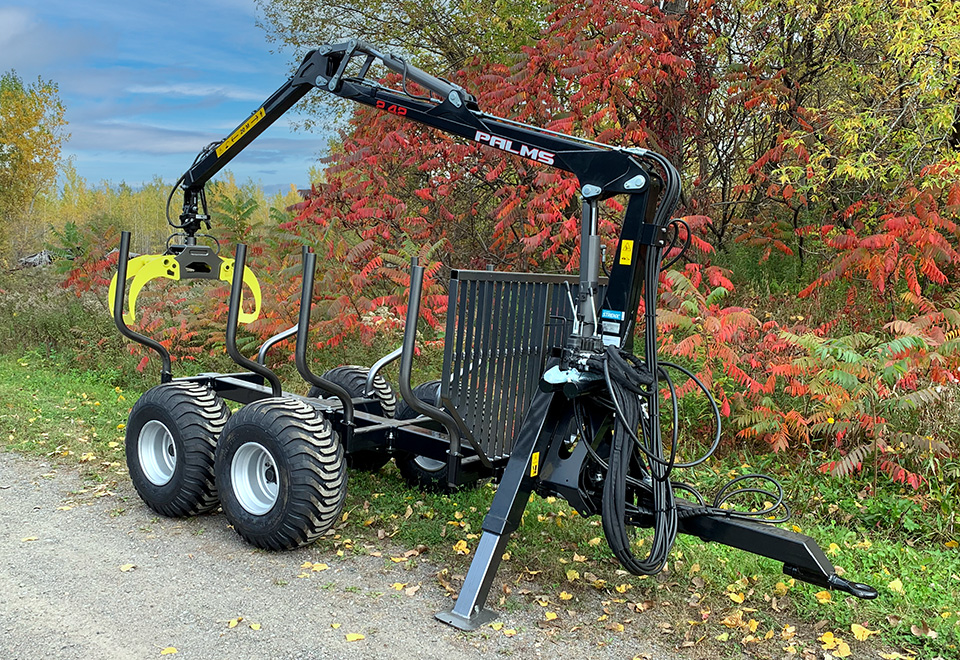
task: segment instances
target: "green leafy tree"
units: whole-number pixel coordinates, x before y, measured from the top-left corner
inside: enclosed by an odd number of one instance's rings
[[[232,173],[228,172],[225,175],[213,181],[208,187],[208,205],[216,237],[228,245],[248,239],[254,227],[262,222],[268,212],[264,194],[261,188],[250,181],[238,186]]]
[[[62,131],[66,123],[64,116],[65,109],[59,98],[57,84],[41,79],[26,85],[13,69],[0,77],[0,261],[11,258],[17,250],[37,245],[42,237],[44,224],[32,217],[33,205],[38,196],[53,184],[60,159],[60,151],[63,140],[68,136]]]
[[[305,50],[326,43],[339,42],[349,38],[357,38],[383,48],[392,48],[446,65],[453,70],[460,68],[468,59],[482,54],[486,61],[499,61],[533,41],[547,12],[547,3],[540,0],[459,0],[452,2],[444,0],[370,0],[366,2],[340,1],[319,3],[308,0],[256,0],[266,20],[265,27],[272,38],[298,50]]]
[[[315,2],[311,0],[256,0],[265,20],[262,24],[269,38],[292,50],[296,64],[307,51],[320,45],[356,38],[399,55],[413,57],[417,66],[450,77],[471,61],[478,58],[485,63],[509,63],[515,61],[522,47],[535,43],[549,10],[546,0],[410,0],[390,1],[386,0]],[[303,100],[300,107],[304,116],[302,127],[309,129],[315,125],[326,128],[330,115],[330,98],[323,95],[312,95]],[[354,109],[335,103],[342,114],[350,114]]]

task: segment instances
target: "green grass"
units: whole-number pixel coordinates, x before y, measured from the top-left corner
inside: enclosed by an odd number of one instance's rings
[[[960,638],[960,551],[953,547],[908,546],[903,539],[889,539],[823,521],[799,520],[802,532],[816,539],[848,578],[877,586],[881,596],[875,601],[861,601],[834,591],[826,603],[821,588],[790,580],[781,573],[781,564],[743,551],[689,537],[679,537],[666,573],[648,578],[624,575],[605,542],[598,518],[582,519],[562,501],[533,495],[522,524],[507,546],[508,559],[503,563],[501,577],[520,588],[498,608],[538,607],[537,598],[546,596],[551,607],[581,608],[602,599],[610,611],[626,619],[639,602],[654,601],[658,617],[671,623],[675,631],[688,631],[695,620],[698,637],[724,638],[724,642],[742,644],[760,655],[782,653],[782,647],[801,644],[800,649],[823,645],[817,639],[827,630],[849,643],[855,654],[883,645],[913,650],[926,657],[955,655]],[[381,531],[402,548],[426,547],[435,563],[450,567],[450,573],[464,575],[472,555],[458,554],[454,547],[461,540],[475,550],[482,521],[494,493],[490,484],[448,496],[410,492],[395,469],[389,467],[377,474],[352,473],[347,508],[348,520],[338,534],[351,539],[354,547],[364,547],[357,539],[374,540]],[[864,642],[853,639],[852,623],[880,632]],[[781,636],[788,625],[801,626],[796,638],[784,641]],[[937,637],[917,637],[910,628],[933,630]],[[562,590],[574,596],[569,602],[560,600]],[[743,595],[743,603],[736,603],[730,595]],[[751,619],[757,622],[757,632],[750,631]],[[814,631],[812,624],[826,622]],[[762,639],[772,629],[772,639]]]
[[[891,485],[865,496],[863,481],[830,479],[804,464],[785,464],[784,457],[730,452],[712,461],[692,478],[707,493],[732,476],[750,471],[769,471],[783,479],[789,499],[804,512],[794,523],[819,542],[848,578],[877,586],[882,594],[876,601],[859,601],[834,591],[825,603],[819,588],[787,580],[777,563],[741,551],[687,537],[679,537],[666,572],[656,577],[640,578],[623,573],[607,546],[598,518],[584,519],[561,500],[532,496],[520,528],[511,539],[500,575],[511,591],[492,594],[489,603],[498,610],[575,611],[590,617],[604,634],[616,635],[616,624],[644,615],[670,627],[663,640],[709,647],[714,658],[744,650],[759,657],[780,657],[788,651],[818,650],[827,631],[849,643],[854,658],[898,648],[925,658],[956,656],[960,629],[960,551],[946,536],[953,528],[931,529],[936,512],[922,510],[928,499],[914,497]],[[78,370],[70,360],[35,352],[18,355],[0,354],[0,438],[7,449],[47,457],[108,478],[124,478],[123,429],[130,408],[141,389],[118,386],[116,373]],[[425,494],[409,490],[392,464],[377,474],[351,472],[344,521],[317,545],[321,555],[381,552],[386,567],[404,568],[403,553],[415,550],[446,569],[436,579],[455,591],[468,567],[495,489],[490,483],[451,495]],[[917,505],[907,513],[928,526],[920,530],[904,528],[903,500]],[[852,623],[879,632],[864,642],[853,639]],[[884,510],[901,523],[876,524]]]
[[[122,469],[124,459],[123,440],[125,422],[131,406],[139,395],[138,390],[131,393],[114,384],[113,375],[78,370],[68,361],[59,361],[55,355],[49,358],[38,352],[18,356],[0,355],[0,436],[4,447],[27,454],[43,456],[71,463],[81,463],[91,468]]]

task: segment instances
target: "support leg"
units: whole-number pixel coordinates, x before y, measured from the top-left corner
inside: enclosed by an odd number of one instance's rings
[[[510,535],[518,527],[527,503],[537,481],[541,462],[545,457],[558,420],[563,419],[561,407],[568,401],[562,394],[537,391],[521,425],[514,448],[489,511],[482,526],[483,533],[454,609],[436,614],[437,619],[462,630],[473,630],[495,618],[496,613],[484,607]]]

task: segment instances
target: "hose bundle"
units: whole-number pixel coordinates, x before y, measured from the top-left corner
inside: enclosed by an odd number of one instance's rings
[[[633,354],[608,346],[604,358],[604,375],[615,416],[609,459],[604,462],[593,449],[589,453],[606,471],[600,508],[604,533],[611,550],[625,569],[636,575],[649,575],[659,573],[666,563],[676,538],[681,517],[715,515],[773,523],[784,523],[790,516],[781,483],[769,475],[755,473],[738,476],[725,484],[709,504],[695,486],[671,479],[674,468],[687,468],[702,464],[713,455],[720,442],[720,412],[715,400],[703,383],[691,372],[682,366],[667,362],[660,362],[658,373],[671,395],[673,424],[668,455],[664,455],[659,416],[652,413],[657,409],[659,392],[644,363]],[[717,425],[712,444],[700,457],[688,462],[678,462],[678,425],[679,417],[676,388],[666,368],[678,370],[691,379],[708,398]],[[628,529],[652,521],[653,539],[647,555],[641,559],[634,555]],[[743,511],[724,507],[732,498],[753,493],[769,500],[770,504],[761,510]],[[684,491],[693,496],[697,506],[678,507],[674,489]],[[773,489],[739,485],[749,480],[760,480],[772,484]],[[779,517],[772,515],[779,510],[783,512]]]
[[[636,575],[657,574],[665,566],[677,535],[681,516],[718,515],[777,523],[786,521],[790,516],[781,484],[771,476],[763,474],[746,474],[731,480],[719,490],[710,505],[692,485],[670,479],[674,468],[694,467],[707,461],[718,447],[721,434],[720,411],[710,391],[692,372],[682,366],[657,360],[656,297],[660,271],[678,261],[691,243],[690,227],[681,219],[668,219],[679,195],[680,185],[676,172],[662,156],[646,151],[644,157],[655,162],[665,174],[666,197],[658,207],[654,223],[674,230],[667,251],[681,244],[680,227],[687,229],[681,250],[665,266],[660,263],[664,248],[651,246],[645,263],[644,318],[644,360],[619,347],[607,346],[603,358],[603,372],[615,418],[608,461],[604,461],[588,443],[588,452],[606,471],[600,508],[604,533],[611,549],[625,569]],[[683,463],[678,461],[679,414],[676,389],[667,369],[679,371],[692,380],[708,399],[716,424],[716,432],[710,447],[697,459]],[[661,380],[666,383],[672,406],[672,426],[669,455],[665,456],[660,420],[658,384]],[[644,559],[634,555],[627,529],[652,521],[653,540]],[[736,511],[725,506],[731,498],[748,493],[763,496],[773,503],[759,511]],[[674,489],[680,489],[693,496],[697,506],[678,507]],[[774,489],[738,486],[746,480],[760,480],[772,484]],[[773,513],[782,509],[784,514],[774,517]],[[581,428],[585,428],[578,410]]]
[[[673,443],[669,462],[663,460],[661,442],[654,446],[637,438],[634,429],[642,427],[644,440],[659,434],[651,433],[651,419],[642,413],[641,398],[645,393],[640,370],[634,369],[618,350],[608,346],[605,364],[605,376],[617,412],[607,474],[604,484],[601,512],[604,534],[612,551],[625,569],[636,575],[659,573],[666,562],[676,537],[678,524],[676,504],[672,487],[669,479],[676,447]],[[654,534],[647,558],[639,559],[631,551],[631,541],[627,533],[626,510],[627,487],[635,446],[639,446],[648,458],[647,469],[643,471],[650,479],[649,492]]]

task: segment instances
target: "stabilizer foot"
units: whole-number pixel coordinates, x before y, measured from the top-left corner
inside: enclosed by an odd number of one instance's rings
[[[493,621],[497,618],[497,612],[484,608],[476,611],[469,616],[463,616],[459,614],[453,609],[435,614],[436,619],[451,626],[463,631],[472,631]]]

